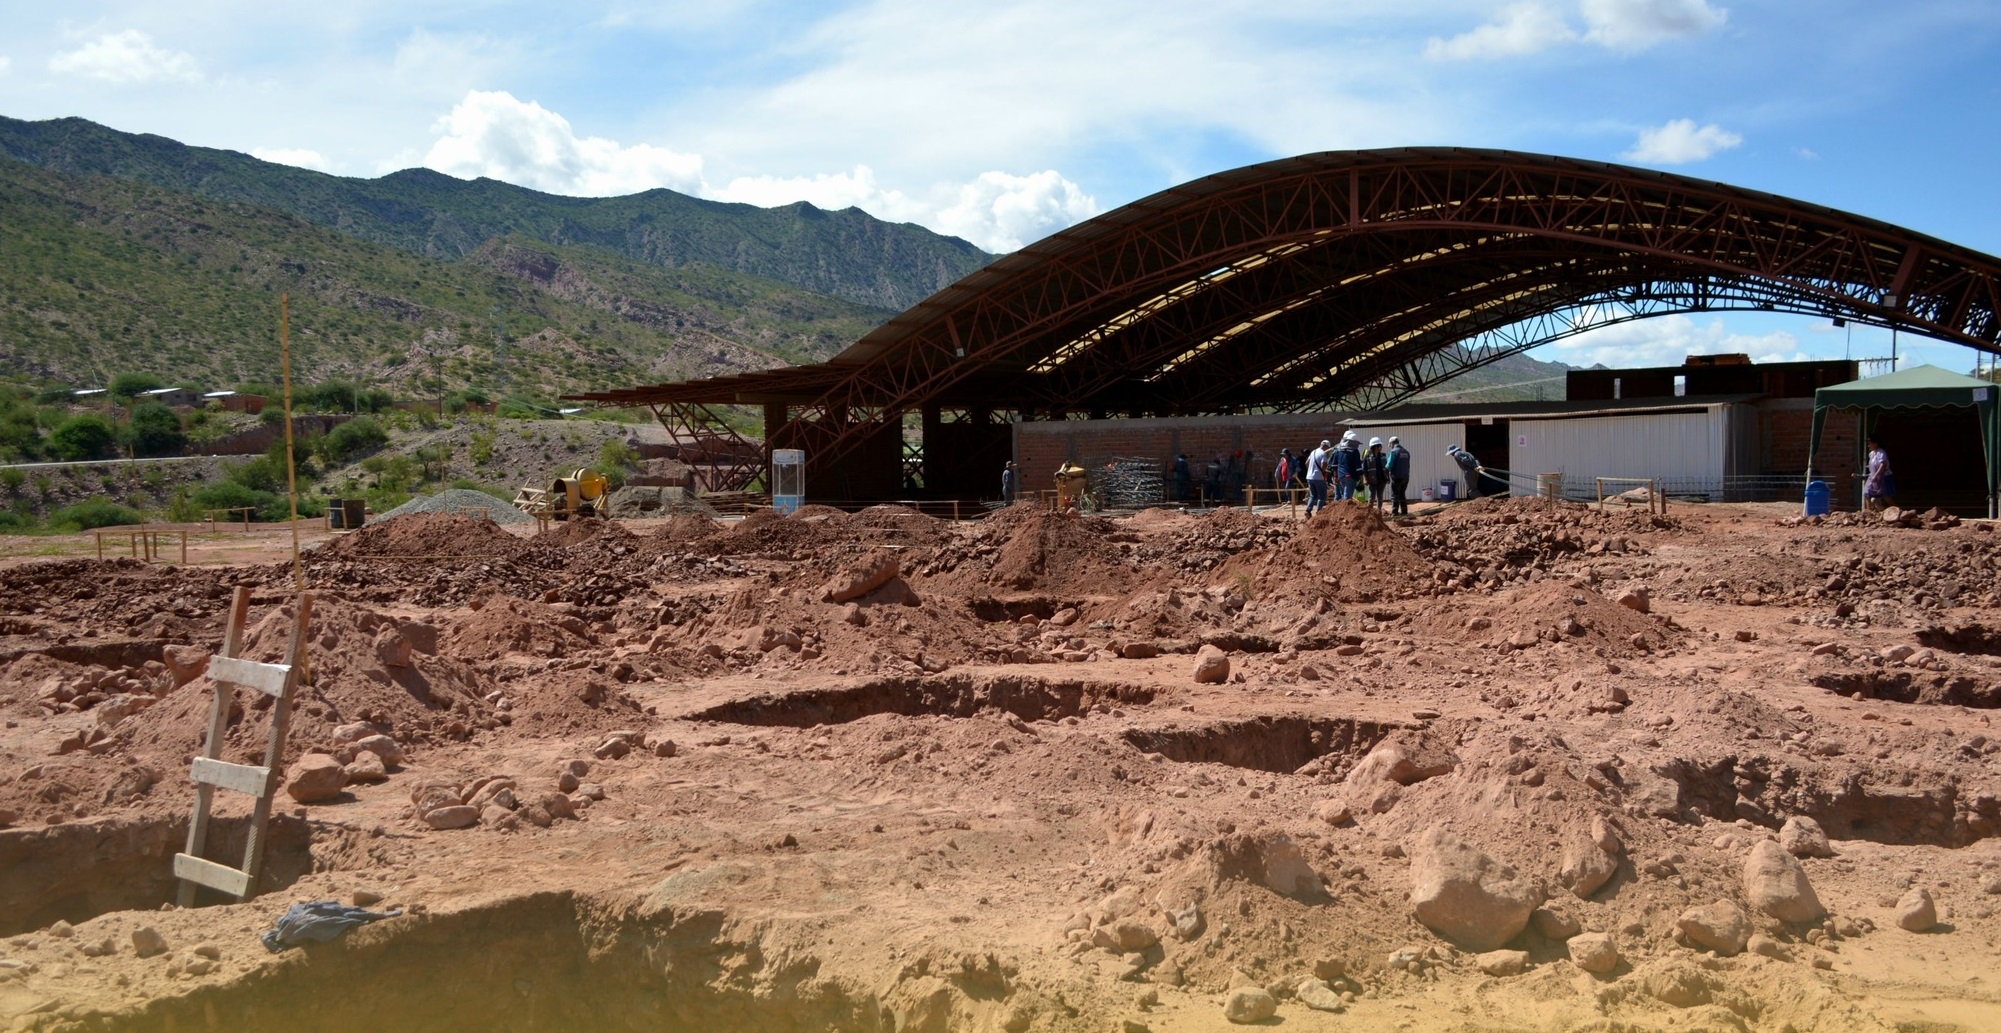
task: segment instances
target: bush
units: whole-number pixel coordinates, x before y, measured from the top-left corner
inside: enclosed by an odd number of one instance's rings
[[[361,416],[343,423],[319,440],[319,453],[329,466],[346,463],[355,456],[378,450],[388,443],[388,434],[378,421],[371,417]]]
[[[150,457],[178,454],[187,442],[179,418],[172,409],[158,402],[146,401],[133,408],[130,424],[134,456]]]
[[[125,403],[145,391],[158,389],[167,386],[159,377],[149,373],[128,372],[119,374],[113,378],[108,387],[108,393],[117,400]]]
[[[605,441],[601,447],[599,461],[593,465],[593,469],[605,476],[612,491],[623,487],[628,473],[636,463],[637,453],[623,440],[615,438]]]
[[[49,448],[60,458],[73,461],[105,458],[112,455],[117,436],[114,428],[106,418],[93,412],[73,417],[57,427],[49,436]]]
[[[98,497],[58,509],[49,517],[50,527],[82,530],[142,523],[143,518],[138,511],[103,497]]]

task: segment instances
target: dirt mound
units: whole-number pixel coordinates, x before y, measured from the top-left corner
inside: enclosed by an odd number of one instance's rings
[[[1000,540],[989,565],[978,579],[989,586],[1017,590],[1052,588],[1101,592],[1121,589],[1133,579],[1133,570],[1111,538],[1118,528],[1106,518],[1068,516],[1037,510],[1017,515],[1018,507],[991,521],[979,537],[991,545],[997,536]]]
[[[546,658],[561,658],[597,644],[587,624],[576,616],[536,602],[499,595],[485,597],[474,611],[453,621],[440,638],[440,649],[449,656],[472,661],[498,659],[511,653]]]
[[[1498,593],[1488,600],[1462,598],[1458,604],[1438,607],[1416,620],[1419,628],[1433,634],[1513,650],[1529,650],[1563,643],[1608,656],[1624,656],[1657,650],[1679,637],[1660,619],[1623,607],[1592,588],[1546,583]]]
[[[1286,546],[1259,560],[1251,576],[1254,596],[1273,599],[1329,598],[1342,602],[1369,602],[1434,594],[1434,565],[1422,555],[1372,507],[1339,503],[1328,506],[1302,525]]]
[[[609,537],[620,543],[636,543],[639,538],[616,522],[599,519],[578,519],[554,522],[551,526],[534,537],[534,541],[566,546],[579,545]]]
[[[676,514],[645,540],[645,549],[654,552],[679,549],[691,543],[721,532],[725,526],[713,518],[700,514]]]
[[[856,529],[873,529],[895,532],[894,540],[900,543],[936,545],[950,537],[951,529],[947,522],[924,514],[908,507],[884,504],[869,507],[852,515],[850,522]]]
[[[818,504],[806,504],[789,514],[785,519],[804,521],[820,520],[838,525],[847,523],[849,514],[835,507]]]
[[[356,532],[330,542],[314,551],[316,559],[423,558],[505,558],[520,552],[524,540],[487,521],[457,515],[414,513],[373,523]]]

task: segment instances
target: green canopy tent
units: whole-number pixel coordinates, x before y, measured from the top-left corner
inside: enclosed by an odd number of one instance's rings
[[[1810,442],[1809,472],[1815,468],[1826,415],[1830,411],[1855,411],[1861,415],[1861,437],[1866,442],[1871,432],[1872,414],[1876,410],[1957,408],[1971,406],[1977,410],[1987,476],[1988,517],[2001,516],[1996,486],[2001,484],[2001,429],[1997,429],[1996,384],[1926,364],[1889,374],[1816,389]]]

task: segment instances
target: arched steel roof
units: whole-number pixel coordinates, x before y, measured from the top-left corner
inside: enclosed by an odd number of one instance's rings
[[[612,404],[782,402],[822,420],[818,455],[842,451],[875,426],[929,404],[1025,410],[1173,414],[1387,404],[1478,364],[1596,325],[1671,312],[1738,308],[1808,313],[1888,326],[1989,351],[2001,351],[2001,259],[1872,219],[1712,181],[1606,163],[1497,150],[1408,148],[1309,154],[1217,173],[1158,193],[1052,235],[976,271],[887,322],[825,364],[583,396]]]

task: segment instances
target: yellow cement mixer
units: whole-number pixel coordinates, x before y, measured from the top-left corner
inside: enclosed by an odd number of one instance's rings
[[[569,476],[555,480],[548,493],[549,515],[552,519],[561,520],[605,515],[603,509],[610,488],[607,477],[588,468],[574,470]]]

